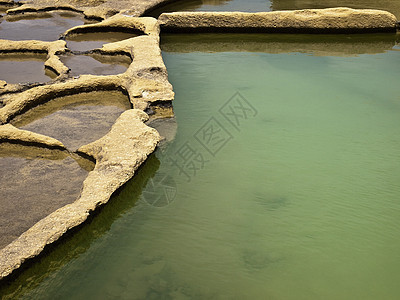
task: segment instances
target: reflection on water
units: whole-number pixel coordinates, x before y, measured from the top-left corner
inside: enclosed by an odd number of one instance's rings
[[[106,134],[123,111],[130,108],[130,103],[128,97],[118,91],[99,92],[83,93],[75,95],[57,98],[32,109],[26,113],[12,121],[13,125],[23,129],[50,136],[59,140],[70,150],[76,150],[81,146],[97,140]]]
[[[79,34],[71,35],[67,37],[67,46],[70,50],[75,51],[86,51],[100,48],[106,43],[116,42],[127,39],[137,36],[137,34],[121,32],[100,32],[96,33],[91,33]]]
[[[84,24],[84,19],[81,14],[69,12],[51,12],[49,13],[38,13],[32,14],[28,13],[21,15],[8,15],[0,24],[0,39],[17,40],[32,40],[53,41],[59,39],[60,35],[70,28],[76,26]]]
[[[239,0],[190,0],[188,1],[174,1],[168,4],[159,7],[153,10],[149,11],[146,15],[158,18],[160,14],[165,12],[186,11],[239,11],[248,12],[269,11],[271,4],[269,0],[249,0],[245,1]]]
[[[147,184],[149,179],[152,178],[159,167],[159,160],[152,154],[137,172],[134,178],[124,185],[123,189],[116,192],[111,201],[96,214],[95,218],[91,219],[85,226],[79,229],[72,237],[67,235],[62,238],[62,242],[47,255],[38,262],[27,269],[25,269],[19,277],[11,283],[7,282],[0,282],[0,294],[4,297],[1,299],[15,299],[36,287],[51,274],[60,269],[70,262],[86,252],[96,240],[101,239],[112,227],[114,221],[135,209],[135,213],[140,213],[139,209],[134,207],[140,197],[142,190]],[[36,298],[43,298],[46,296],[38,294]]]
[[[3,80],[9,83],[16,83],[39,82],[46,82],[51,80],[51,76],[45,76],[51,74],[45,72],[44,63],[47,58],[45,54],[42,55],[38,54],[27,54],[20,55],[6,54],[0,54],[0,80]]]
[[[168,190],[153,175],[145,188],[137,187],[123,195],[125,201],[138,202],[115,219],[106,234],[83,246],[84,250],[60,267],[53,256],[55,271],[46,271],[46,278],[28,281],[33,290],[22,292],[26,298],[41,298],[82,299],[86,298],[163,299],[399,299],[400,266],[398,221],[400,216],[400,162],[399,158],[400,138],[400,101],[397,82],[400,52],[390,50],[380,54],[363,54],[351,57],[315,56],[304,53],[276,54],[252,52],[188,53],[163,53],[176,94],[174,105],[178,129],[175,139],[156,154],[160,163],[155,172],[172,176],[176,185],[176,195],[167,206],[158,207],[145,200],[154,188]],[[244,114],[236,127],[221,115],[226,103],[237,91],[257,110],[257,115],[245,118]],[[210,136],[202,128],[209,123],[220,124],[213,132],[229,132],[232,137],[218,153],[210,154],[196,138]],[[182,159],[196,158],[190,148],[205,159],[203,168],[194,169],[182,163]],[[77,253],[80,245],[74,244],[70,253]],[[212,139],[208,147],[215,147],[218,140]],[[181,159],[181,165],[170,164],[176,159]],[[190,181],[181,171],[190,172]],[[20,287],[16,282],[14,292]]]
[[[0,143],[0,181],[1,187],[0,210],[0,248],[4,247],[37,222],[59,208],[76,200],[79,196],[83,180],[87,177],[87,171],[80,167],[81,162],[77,161],[66,153],[56,150],[49,150],[41,148],[19,146],[5,143]]]
[[[64,55],[60,56],[60,60],[70,69],[70,75],[75,76],[84,74],[99,75],[112,75],[124,73],[130,65],[131,61],[129,57],[121,55],[110,56],[104,55],[93,54],[91,55]]]
[[[319,36],[304,34],[299,35],[293,34],[178,34],[163,34],[161,37],[161,47],[163,51],[168,52],[249,52],[276,53],[289,53],[294,52],[309,53],[320,56],[355,56],[363,54],[370,54],[383,53],[399,46],[400,38],[398,34],[374,34],[332,35],[317,35]]]

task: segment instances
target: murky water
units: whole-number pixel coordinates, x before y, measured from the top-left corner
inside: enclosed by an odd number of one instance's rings
[[[53,41],[59,39],[60,35],[64,33],[68,29],[72,27],[84,24],[84,19],[81,14],[69,12],[50,12],[48,13],[39,13],[31,14],[27,13],[22,15],[10,15],[5,17],[0,24],[0,39],[19,40],[32,40]]]
[[[376,1],[370,0],[250,0],[246,1],[238,0],[192,0],[190,1],[176,1],[158,8],[148,13],[150,16],[157,17],[163,12],[186,11],[232,11],[255,12],[299,9],[314,8],[347,7],[360,9],[364,8],[373,9],[381,9],[386,10],[394,14],[399,18],[400,16],[400,1],[394,0],[380,0]]]
[[[130,108],[130,103],[128,97],[117,91],[101,92],[93,92],[57,98],[33,109],[12,121],[13,125],[25,130],[28,130],[55,138],[59,140],[70,150],[74,151],[81,146],[97,140],[106,134],[123,111]]]
[[[268,0],[250,0],[246,1],[238,0],[190,0],[188,1],[175,1],[165,5],[159,7],[151,11],[149,11],[147,15],[152,16],[157,18],[160,14],[164,12],[185,11],[240,11],[249,12],[266,11],[270,11],[271,2]]]
[[[101,55],[97,55],[94,54],[90,55],[66,55],[60,56],[61,61],[70,69],[70,74],[74,76],[85,74],[100,75],[112,75],[124,73],[130,65],[131,61],[130,57],[119,55],[113,56]]]
[[[110,43],[119,41],[131,38],[139,35],[136,34],[120,32],[99,32],[97,33],[89,33],[72,35],[67,38],[67,46],[70,50],[75,51],[86,51],[100,48],[106,43]]]
[[[398,49],[400,41],[400,36],[397,34],[373,34],[329,35],[319,34],[317,40],[315,35],[308,34],[221,34],[163,34],[161,38],[162,44],[162,50],[168,52],[260,52],[273,54],[298,52],[303,53],[311,53],[317,56],[357,56],[363,54],[373,54],[384,53],[391,49]]]
[[[400,214],[400,118],[400,103],[397,80],[399,73],[400,51],[392,50],[377,54],[359,54],[348,57],[335,55],[317,56],[307,53],[266,53],[256,52],[180,53],[176,51],[163,54],[176,95],[174,106],[178,128],[175,139],[145,165],[137,178],[131,181],[115,200],[113,208],[100,213],[97,225],[92,224],[68,242],[29,272],[15,286],[25,283],[25,296],[37,299],[52,298],[71,299],[98,298],[147,299],[398,299],[400,295],[400,234],[397,227]],[[83,235],[86,242],[80,247]]]
[[[54,73],[45,71],[44,62],[47,60],[46,55],[30,54],[23,54],[19,55],[9,54],[0,54],[0,80],[3,80],[9,83],[17,83],[40,82],[46,82],[50,81],[53,76],[54,79]]]
[[[91,163],[77,156],[73,158],[65,152],[40,148],[19,146],[2,143],[0,147],[0,182],[1,186],[0,209],[0,248],[4,247],[40,220],[59,208],[76,200],[79,196],[83,181],[92,167]]]

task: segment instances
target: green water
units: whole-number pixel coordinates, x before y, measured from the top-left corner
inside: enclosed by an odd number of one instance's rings
[[[399,299],[400,294],[400,98],[398,81],[399,75],[400,51],[394,49],[376,54],[362,54],[349,57],[331,56],[316,56],[306,53],[217,52],[211,53],[189,52],[164,52],[163,56],[176,94],[174,106],[178,128],[175,139],[151,157],[138,174],[91,223],[69,238],[49,255],[24,273],[4,294],[39,299],[297,299]],[[232,120],[227,113],[230,107],[242,116]]]

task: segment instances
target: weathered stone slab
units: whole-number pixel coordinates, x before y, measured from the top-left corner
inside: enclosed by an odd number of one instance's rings
[[[377,10],[358,10],[347,8],[330,8],[328,9],[310,9],[291,11],[281,11],[254,13],[232,12],[179,12],[162,14],[159,18],[160,25],[163,32],[252,32],[285,33],[340,33],[373,32],[396,32],[396,17],[392,14],[388,12]]]
[[[5,142],[26,145],[32,145],[39,146],[52,149],[56,149],[65,150],[65,146],[59,141],[53,138],[32,132],[24,130],[19,129],[10,124],[6,124],[4,125],[0,125],[0,142]]]
[[[80,198],[73,203],[59,209],[37,223],[13,242],[0,251],[0,280],[19,268],[23,262],[38,255],[43,250],[45,246],[56,241],[66,232],[84,222],[92,211],[101,205],[107,203],[113,193],[133,176],[137,169],[146,159],[149,154],[153,152],[160,138],[156,130],[149,127],[143,123],[149,117],[141,110],[128,110],[121,115],[106,136],[88,145],[81,147],[78,151],[95,158],[96,162],[94,170],[90,172],[84,183]]]
[[[125,15],[121,14],[117,14],[103,21],[98,23],[78,26],[72,28],[66,31],[65,35],[67,36],[73,34],[89,32],[119,31],[136,31],[143,34],[152,35],[158,36],[159,32],[159,28],[157,24],[157,20],[153,18],[149,17],[145,17],[139,18]]]
[[[26,1],[22,6],[9,10],[9,14],[22,14],[28,12],[38,12],[60,10],[68,10],[83,13],[87,18],[104,19],[112,16],[124,10],[127,14],[137,17],[141,16],[147,11],[158,5],[170,1],[168,0],[120,0],[116,1],[110,0],[56,0],[58,1],[50,0],[35,0],[33,1]]]

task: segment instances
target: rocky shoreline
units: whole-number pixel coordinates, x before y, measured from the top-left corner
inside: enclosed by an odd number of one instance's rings
[[[65,32],[58,41],[46,42],[32,40],[28,41],[18,41],[0,40],[0,53],[44,53],[48,56],[44,66],[58,76],[47,84],[10,84],[0,80],[0,144],[12,144],[53,149],[88,157],[95,162],[95,166],[84,182],[80,197],[74,202],[60,208],[37,223],[9,245],[0,250],[0,280],[5,279],[22,266],[26,261],[39,255],[47,245],[54,243],[67,232],[83,223],[96,208],[107,203],[114,192],[135,175],[138,168],[155,149],[161,138],[158,132],[144,123],[149,118],[146,112],[164,110],[161,117],[165,117],[165,107],[172,109],[171,104],[174,98],[173,86],[168,82],[168,74],[161,55],[160,44],[160,31],[171,32],[212,32],[331,33],[395,32],[399,22],[393,14],[377,10],[357,10],[345,8],[320,9],[258,13],[237,13],[232,12],[216,13],[176,13],[162,14],[158,20],[148,17],[141,17],[146,11],[167,1],[160,0],[144,1],[127,0],[121,1],[90,0],[86,1],[57,1],[35,0],[21,5],[8,0],[0,3],[12,7],[7,13],[12,15],[41,13],[46,11],[61,10],[74,11],[82,14],[88,19],[94,19],[101,22],[73,27]],[[10,124],[15,117],[22,118],[26,112],[56,98],[99,90],[114,91],[121,91],[129,97],[131,108],[121,114],[107,135],[94,142],[80,147],[77,151],[69,149],[60,141],[53,138],[17,128]],[[68,67],[61,62],[59,55],[68,52],[65,40],[68,36],[79,34],[114,31],[136,32],[139,36],[116,42],[104,44],[102,48],[94,49],[89,53],[113,55],[125,55],[132,60],[127,72],[117,75],[100,76],[92,75],[70,76]]]

